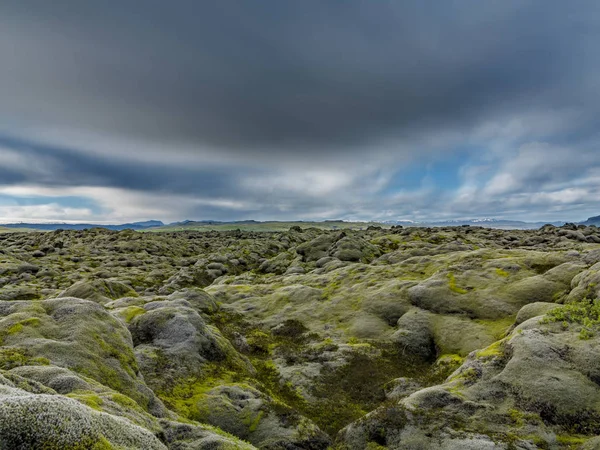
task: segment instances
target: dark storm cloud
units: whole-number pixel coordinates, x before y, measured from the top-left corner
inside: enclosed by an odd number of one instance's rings
[[[275,154],[357,148],[378,140],[401,138],[431,129],[469,127],[488,117],[520,110],[593,106],[599,92],[586,90],[594,80],[584,77],[598,67],[595,52],[600,8],[597,2],[511,1],[496,2],[464,1],[370,1],[364,0],[154,1],[4,0],[0,5],[0,94],[4,100],[0,110],[0,117],[34,119],[43,124],[85,128],[165,140],[174,139],[230,150],[253,150]]]
[[[33,184],[51,187],[104,186],[132,190],[192,195],[196,193],[203,196],[237,195],[236,173],[238,169],[234,166],[221,167],[217,166],[187,168],[180,166],[168,166],[152,163],[103,158],[102,154],[86,154],[67,148],[52,146],[0,135],[0,148],[16,151],[24,159],[32,162],[42,160],[49,170],[45,170],[43,166],[31,171],[24,171],[21,166],[0,168],[1,185]],[[249,173],[248,168],[244,168],[244,173]]]

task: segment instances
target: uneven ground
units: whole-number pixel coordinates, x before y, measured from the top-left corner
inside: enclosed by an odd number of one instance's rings
[[[151,228],[145,231],[155,232],[194,231],[235,231],[237,230],[263,232],[283,232],[288,231],[291,227],[296,226],[303,228],[307,228],[311,227],[323,230],[363,230],[371,226],[379,226],[390,229],[392,225],[387,225],[378,223],[338,221],[330,220],[332,221],[310,222],[255,222],[251,221],[243,222],[221,223],[192,222],[174,225],[174,224]]]
[[[470,227],[348,230],[291,229],[275,233],[230,231],[152,233],[89,231],[0,234],[0,448],[79,449],[221,449],[244,448],[287,449],[600,449],[600,323],[600,229],[569,225],[559,228],[548,226],[536,231],[504,231]]]

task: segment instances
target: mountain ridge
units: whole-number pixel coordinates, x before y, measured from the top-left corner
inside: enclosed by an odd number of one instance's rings
[[[369,221],[355,221],[339,219],[316,221],[303,220],[285,221],[260,221],[251,219],[234,221],[204,220],[185,220],[168,223],[157,220],[150,220],[119,224],[67,223],[60,222],[32,223],[23,222],[0,224],[0,227],[16,229],[24,228],[43,231],[66,230],[84,230],[94,228],[102,228],[119,231],[128,229],[137,230],[158,230],[169,227],[195,227],[237,225],[286,224],[299,225],[324,224],[329,225],[337,223],[348,224],[380,225],[414,227],[434,227],[457,226],[481,226],[489,228],[508,229],[538,229],[547,224],[561,226],[569,222],[563,221],[554,221],[550,222],[538,221],[530,222],[526,221],[491,218],[474,218],[472,219],[457,219],[422,221],[404,220]],[[577,225],[593,225],[600,226],[600,215],[590,217],[584,221],[573,222]]]

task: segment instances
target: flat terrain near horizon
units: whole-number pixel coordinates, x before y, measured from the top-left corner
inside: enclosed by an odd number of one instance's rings
[[[347,229],[356,230],[364,230],[370,226],[377,226],[387,228],[391,228],[392,224],[384,224],[376,222],[357,222],[335,221],[291,221],[289,222],[269,221],[263,222],[237,223],[210,223],[194,222],[189,224],[177,225],[167,225],[160,227],[151,228],[145,231],[160,232],[189,231],[232,231],[237,230],[253,232],[281,232],[288,231],[292,226],[297,226],[301,228],[315,228],[323,230],[343,230]]]

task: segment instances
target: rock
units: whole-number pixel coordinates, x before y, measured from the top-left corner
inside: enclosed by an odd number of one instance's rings
[[[192,308],[199,312],[209,314],[217,311],[218,307],[214,298],[204,291],[200,289],[189,288],[177,291],[166,297],[170,301],[184,300],[190,304]]]
[[[336,260],[336,258],[328,256],[325,256],[316,261],[315,265],[317,266],[315,267],[321,268],[325,266],[328,263]]]
[[[299,285],[292,285],[281,288],[274,292],[274,296],[275,298],[284,300],[296,304],[303,304],[320,301],[323,297],[323,292],[322,290],[298,284]]]
[[[541,316],[554,309],[561,307],[562,306],[554,303],[540,302],[535,302],[530,304],[526,305],[520,309],[515,321],[515,325],[518,325],[534,317]]]
[[[185,423],[169,421],[162,421],[163,430],[162,433],[169,449],[176,450],[228,450],[232,449],[247,450],[252,450],[256,448],[252,445],[234,438],[221,431],[217,433],[206,426],[190,423]]]
[[[316,261],[328,255],[330,247],[337,241],[343,238],[346,234],[342,233],[324,233],[312,240],[296,247],[296,252],[303,257],[303,260],[307,262]]]
[[[211,363],[226,365],[242,373],[254,370],[248,361],[237,353],[229,341],[222,336],[218,329],[209,325],[196,310],[190,307],[174,305],[170,302],[147,302],[143,307],[148,312],[135,316],[128,325],[132,335],[135,352],[142,373],[146,381],[152,388],[163,392],[171,389],[179,384],[196,381],[195,377],[201,377],[206,366]]]
[[[300,266],[290,266],[285,272],[286,275],[300,274],[304,274],[305,272],[304,268]]]
[[[329,255],[342,261],[359,262],[368,263],[380,255],[380,249],[361,238],[346,236],[334,243],[329,251]]]
[[[17,273],[27,273],[36,274],[41,269],[37,266],[32,264],[26,263],[22,264],[20,264],[17,268]]]
[[[568,302],[580,301],[584,298],[597,298],[600,294],[600,263],[597,263],[588,269],[583,271],[574,276],[571,282],[571,290],[567,297]]]
[[[101,304],[105,304],[113,300],[124,297],[136,297],[138,294],[127,285],[118,281],[106,280],[96,280],[92,281],[81,281],[74,284],[70,287],[60,293],[57,297],[60,298],[71,297],[90,300]]]
[[[561,323],[540,323],[539,318],[532,318],[513,331],[510,336],[482,350],[472,352],[461,367],[452,374],[443,384],[419,390],[400,401],[399,405],[382,407],[340,431],[341,448],[368,448],[368,443],[373,442],[392,448],[508,448],[508,441],[497,436],[508,424],[514,432],[510,439],[513,448],[531,449],[538,448],[560,448],[556,434],[570,435],[579,432],[591,438],[599,432],[598,409],[600,402],[600,389],[594,380],[600,375],[600,347],[596,336],[581,340],[572,325],[565,328]],[[597,443],[590,439],[582,448],[593,448]],[[531,442],[531,435],[536,436],[536,445]],[[484,428],[489,435],[477,433]],[[578,437],[576,442],[586,441]]]
[[[403,378],[398,378],[391,381],[385,386],[386,393],[386,397],[391,400],[398,400],[402,398],[406,397],[419,390],[423,387],[419,382],[411,378],[401,377]]]
[[[414,355],[418,356],[426,360],[432,359],[435,355],[435,347],[433,337],[431,330],[430,316],[427,312],[416,309],[405,313],[398,321],[397,326],[398,330],[393,334],[392,339],[401,350],[403,354]]]
[[[166,283],[159,291],[160,294],[167,295],[187,287],[192,287],[203,288],[210,285],[217,278],[223,274],[220,271],[208,269],[202,266],[193,266],[191,267],[184,267],[176,274],[169,278]]]
[[[63,298],[40,301],[0,302],[0,331],[3,335],[3,343],[24,355],[20,365],[29,365],[31,360],[39,364],[51,364],[70,369],[80,374],[91,378],[132,398],[144,409],[158,416],[166,414],[164,407],[154,394],[145,384],[139,373],[137,362],[135,358],[130,334],[123,324],[108,313],[99,305],[90,301],[72,298]]]
[[[275,257],[265,261],[261,263],[258,269],[261,273],[268,273],[281,274],[285,273],[287,269],[295,258],[292,255],[286,252],[280,254]]]
[[[28,379],[36,381],[50,388],[60,394],[66,395],[78,390],[83,391],[92,391],[94,386],[75,373],[65,368],[50,365],[48,366],[22,366],[12,369],[11,372]]]
[[[201,420],[219,427],[247,441],[260,448],[302,448],[325,449],[331,444],[330,438],[322,432],[315,424],[283,404],[277,404],[266,395],[248,385],[224,385],[212,389],[199,401],[198,409],[201,413]]]
[[[106,445],[129,448],[142,448],[150,450],[166,450],[166,448],[151,432],[136,425],[126,419],[95,411],[71,399],[56,395],[30,393],[22,389],[23,383],[17,387],[2,376],[0,382],[0,446],[8,448],[106,448]]]

